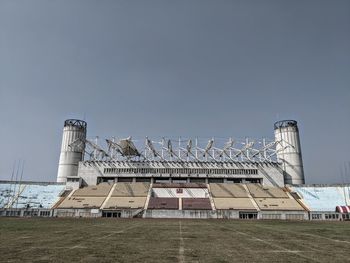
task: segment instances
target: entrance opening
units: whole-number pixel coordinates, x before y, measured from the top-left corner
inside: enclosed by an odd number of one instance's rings
[[[103,211],[102,213],[102,217],[115,218],[120,218],[121,216],[121,212],[119,211]]]
[[[257,219],[257,217],[258,213],[256,212],[239,212],[239,218],[242,219]]]

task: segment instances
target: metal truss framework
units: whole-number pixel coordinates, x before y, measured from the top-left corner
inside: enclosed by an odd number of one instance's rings
[[[102,148],[98,143],[98,137],[96,137],[95,142],[85,139],[78,139],[68,146],[72,149],[70,150],[84,152],[88,160],[95,161],[154,161],[177,162],[271,162],[277,162],[277,156],[278,152],[283,151],[287,148],[292,146],[287,144],[287,146],[280,148],[277,152],[276,145],[281,143],[281,141],[274,141],[265,139],[257,140],[248,139],[242,140],[234,140],[230,138],[223,143],[222,140],[210,139],[206,142],[202,140],[195,139],[195,140],[190,139],[184,140],[180,138],[178,140],[174,140],[163,138],[157,141],[151,140],[147,136],[142,144],[140,140],[133,141],[131,137],[117,140],[116,138],[106,139],[107,149]],[[138,148],[134,145],[138,143]]]

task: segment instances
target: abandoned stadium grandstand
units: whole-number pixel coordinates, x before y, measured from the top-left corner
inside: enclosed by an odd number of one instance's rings
[[[168,139],[152,140],[147,137],[142,140],[107,138],[105,148],[98,144],[98,141],[88,140],[86,135],[87,123],[80,120],[67,120],[64,124],[63,137],[57,179],[57,183],[40,183],[4,181],[0,182],[0,216],[44,216],[67,217],[132,217],[155,218],[205,218],[250,219],[325,220],[349,220],[350,185],[304,185],[304,173],[297,121],[279,121],[274,125],[275,135],[274,140],[263,139],[259,140],[248,139],[238,140],[231,138],[226,140],[210,138],[206,141],[199,139]]]

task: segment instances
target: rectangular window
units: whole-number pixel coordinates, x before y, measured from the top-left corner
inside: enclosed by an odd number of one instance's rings
[[[141,178],[136,178],[136,182],[151,182],[151,178],[139,177]]]
[[[239,212],[239,218],[242,219],[257,219],[257,212]]]
[[[322,214],[312,214],[311,216],[312,220],[321,220],[322,218]]]
[[[46,217],[50,216],[50,211],[40,211],[40,216],[42,216]]]
[[[208,181],[208,183],[223,183],[224,182],[223,178],[209,178]]]

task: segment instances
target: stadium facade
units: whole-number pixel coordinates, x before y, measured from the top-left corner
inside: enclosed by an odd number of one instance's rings
[[[268,186],[283,186],[287,184],[304,184],[304,174],[298,127],[296,121],[290,120],[277,122],[274,126],[275,134],[274,140],[263,139],[258,141],[247,138],[243,140],[237,140],[229,138],[225,141],[212,139],[205,141],[197,139],[168,139],[152,140],[145,137],[143,145],[135,146],[139,140],[135,142],[130,137],[125,139],[106,139],[107,149],[104,149],[95,142],[86,139],[87,126],[86,122],[78,120],[66,120],[64,126],[62,144],[57,178],[57,182],[64,182],[75,188],[80,186],[95,185],[102,182],[131,182],[188,183],[192,182],[201,183],[258,183]],[[84,160],[84,156],[88,156],[88,160]]]
[[[95,140],[87,139],[87,125],[85,121],[71,119],[64,122],[63,135],[56,183],[45,183],[0,181],[0,215],[7,216],[99,217],[185,218],[277,219],[302,220],[348,220],[350,216],[350,185],[305,185],[299,132],[296,120],[277,121],[274,126],[274,139],[226,139],[216,138],[204,139],[164,138],[158,139],[106,138],[104,147]]]

